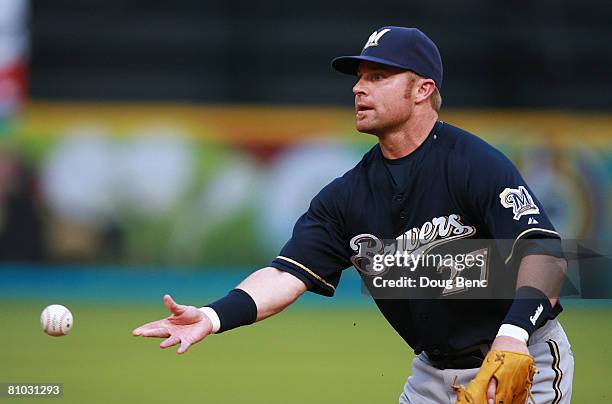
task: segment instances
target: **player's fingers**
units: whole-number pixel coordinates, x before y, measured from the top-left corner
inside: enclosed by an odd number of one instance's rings
[[[185,311],[186,307],[175,302],[170,295],[165,295],[163,299],[166,306],[171,313],[175,315],[179,315],[183,313]]]
[[[162,320],[158,320],[153,322],[147,323],[136,328],[131,333],[135,336],[139,336],[141,335],[143,331],[148,330],[146,329],[160,328],[162,324]]]
[[[167,348],[175,345],[181,342],[180,338],[178,336],[174,336],[174,335],[168,338],[160,343],[160,347],[163,348]]]
[[[487,398],[488,404],[494,404],[495,400],[495,394],[497,385],[497,381],[495,378],[491,378],[491,379],[488,386],[487,393]]]
[[[171,336],[168,330],[169,329],[162,327],[158,327],[160,328],[154,328],[142,330],[140,334],[141,336],[146,337],[158,337],[162,338]]]
[[[192,342],[187,338],[183,338],[181,341],[181,343],[177,351],[177,354],[182,354],[186,352],[192,344]]]

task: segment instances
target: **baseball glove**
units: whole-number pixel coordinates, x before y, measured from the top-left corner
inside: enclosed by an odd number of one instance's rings
[[[457,404],[487,404],[487,389],[491,378],[495,378],[497,382],[497,389],[495,395],[495,403],[512,404],[522,404],[526,403],[537,368],[535,367],[533,358],[529,355],[515,352],[496,350],[491,350],[487,354],[479,371],[474,379],[466,387],[454,385],[452,387],[457,395]]]

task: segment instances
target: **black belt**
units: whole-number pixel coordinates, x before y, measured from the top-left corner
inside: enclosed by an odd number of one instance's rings
[[[468,369],[481,367],[483,361],[490,348],[490,344],[480,344],[449,354],[425,352],[431,364],[438,369]]]

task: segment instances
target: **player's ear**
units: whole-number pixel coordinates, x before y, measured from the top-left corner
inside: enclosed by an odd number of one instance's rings
[[[435,90],[436,86],[434,81],[430,79],[423,79],[417,81],[417,88],[415,100],[416,104],[424,102],[432,95]]]

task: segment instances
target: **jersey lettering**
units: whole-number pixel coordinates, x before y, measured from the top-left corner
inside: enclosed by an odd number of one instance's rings
[[[470,237],[476,233],[476,227],[462,224],[459,214],[452,214],[448,216],[437,217],[425,222],[420,228],[414,227],[398,237],[395,244],[387,245],[375,235],[369,234],[360,234],[352,238],[349,243],[350,247],[356,254],[351,257],[351,261],[356,268],[363,273],[371,273],[372,257],[377,254],[394,254],[397,250],[409,252],[414,258],[423,255],[433,248],[451,241]]]

